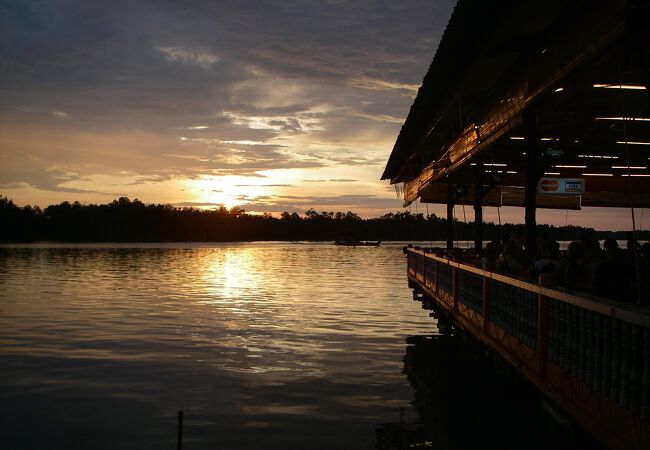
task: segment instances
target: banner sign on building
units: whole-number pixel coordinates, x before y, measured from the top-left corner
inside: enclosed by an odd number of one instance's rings
[[[538,192],[542,194],[574,194],[579,195],[585,193],[585,180],[580,178],[554,178],[542,177],[539,182],[538,187]]]

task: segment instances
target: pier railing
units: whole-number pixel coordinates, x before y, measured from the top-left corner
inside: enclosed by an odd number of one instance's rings
[[[460,326],[497,352],[540,388],[544,395],[563,409],[579,423],[613,448],[650,449],[650,314],[643,308],[580,294],[568,293],[519,279],[451,261],[419,249],[407,250],[409,280],[423,293],[429,297]]]

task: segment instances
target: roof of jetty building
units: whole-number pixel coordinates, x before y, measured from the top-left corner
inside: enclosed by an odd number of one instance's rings
[[[476,182],[489,191],[484,200],[485,206],[522,205],[526,173],[525,116],[535,112],[540,156],[539,174],[545,177],[583,180],[584,192],[580,195],[545,197],[538,202],[538,207],[578,208],[582,206],[627,206],[650,207],[650,29],[650,1],[599,0],[567,2],[563,0],[460,0],[456,6],[431,65],[401,130],[382,176],[393,184],[402,182],[405,205],[420,197],[423,202],[446,203],[448,180],[466,186],[455,203],[472,204]]]

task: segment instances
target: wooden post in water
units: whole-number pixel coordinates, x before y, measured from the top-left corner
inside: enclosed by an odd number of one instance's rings
[[[177,440],[177,450],[182,450],[182,437],[183,417],[183,412],[181,408],[178,412],[178,419]]]

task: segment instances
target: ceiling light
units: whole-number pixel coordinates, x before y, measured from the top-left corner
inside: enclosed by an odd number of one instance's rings
[[[644,170],[648,168],[645,166],[612,166],[612,169],[627,169]]]
[[[600,159],[616,159],[620,158],[618,156],[602,155],[583,155],[582,154],[578,155],[579,158],[583,158]]]
[[[525,137],[519,136],[512,136],[508,138],[512,140],[525,140]],[[543,141],[550,141],[555,139],[556,138],[548,137],[541,137],[543,138],[539,138]]]
[[[650,145],[650,142],[636,141],[616,141],[617,144],[621,144],[626,145],[624,144],[631,145]]]
[[[583,173],[580,175],[585,176],[596,176],[605,177],[609,177],[613,176],[613,174],[599,173]]]
[[[585,165],[556,165],[552,167],[559,168],[578,168],[583,169],[588,167]]]
[[[630,117],[624,117],[620,116],[622,117],[596,117],[595,120],[602,120],[621,121],[639,121],[650,122],[650,118]]]
[[[594,89],[595,88],[620,89],[635,90],[646,90],[646,86],[640,85],[614,84],[593,84]]]

